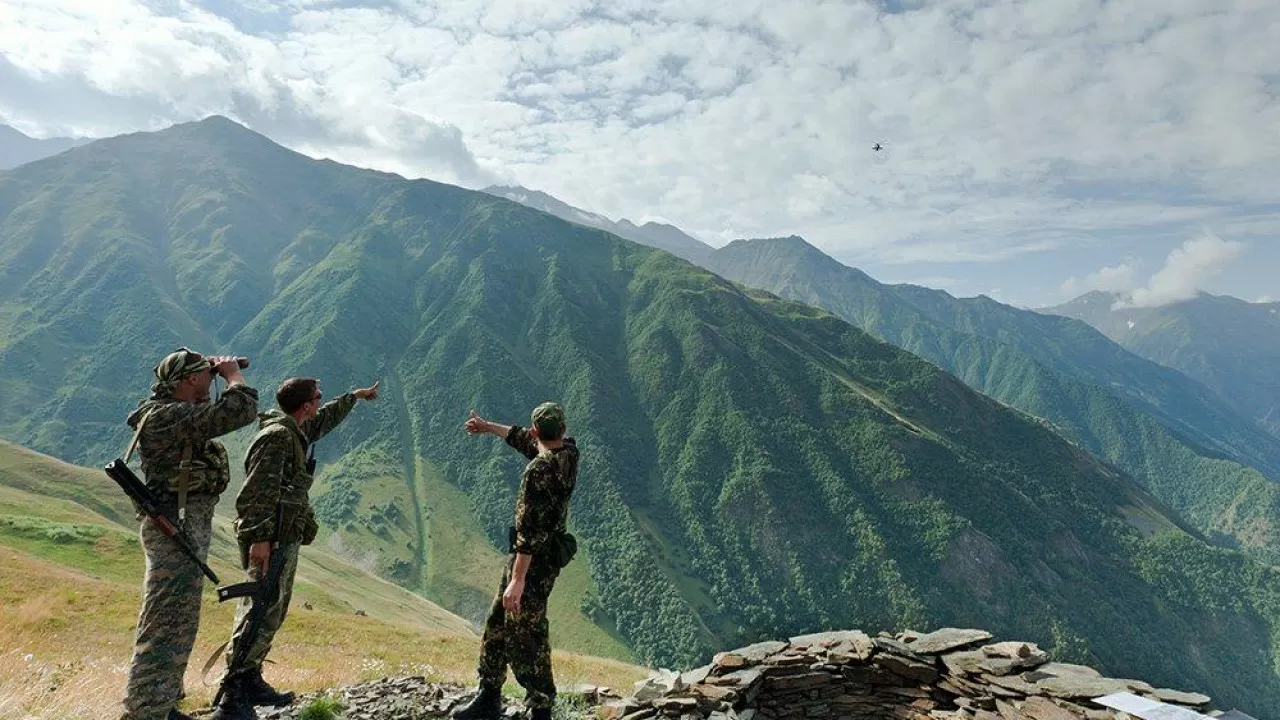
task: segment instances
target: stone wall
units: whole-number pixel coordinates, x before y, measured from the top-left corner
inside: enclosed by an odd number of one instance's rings
[[[928,634],[909,633],[872,637],[855,630],[796,637],[786,642],[765,642],[715,656],[711,665],[681,674],[664,670],[637,684],[633,696],[604,705],[603,717],[613,720],[646,720],[654,717],[699,720],[899,719],[904,720],[1113,720],[1129,716],[1092,703],[1093,698],[1125,691],[1213,716],[1207,696],[1157,688],[1138,680],[1107,678],[1089,667],[1050,662],[1046,654],[1030,642],[989,642],[993,636],[983,631],[945,628]]]

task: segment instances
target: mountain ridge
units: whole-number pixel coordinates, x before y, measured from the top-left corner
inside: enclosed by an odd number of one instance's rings
[[[660,248],[696,264],[702,262],[712,252],[712,247],[690,235],[674,225],[649,221],[640,226],[625,218],[613,221],[602,215],[574,207],[544,192],[517,186],[492,186],[482,189],[486,193],[505,198],[556,216],[564,220],[596,228],[643,245]]]

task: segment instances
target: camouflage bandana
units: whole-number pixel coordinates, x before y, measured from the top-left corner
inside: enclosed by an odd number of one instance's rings
[[[153,393],[157,396],[171,396],[178,384],[183,378],[201,372],[208,372],[213,368],[213,364],[198,353],[183,347],[166,356],[158,365],[152,369],[158,381],[152,386]]]
[[[561,406],[553,402],[545,402],[534,409],[531,414],[531,424],[538,430],[539,434],[555,436],[562,432],[565,427],[565,413]]]

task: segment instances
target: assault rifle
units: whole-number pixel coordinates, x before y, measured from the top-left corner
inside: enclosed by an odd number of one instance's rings
[[[181,551],[195,563],[206,577],[216,584],[220,580],[209,566],[198,557],[190,540],[184,530],[175,525],[172,521],[160,508],[159,503],[150,490],[133,472],[123,459],[117,458],[105,466],[104,470],[134,502],[136,507],[143,513],[166,535],[173,539]]]
[[[228,669],[213,700],[212,706],[217,708],[225,692],[228,682],[234,674],[244,669],[244,664],[264,623],[267,609],[273,602],[278,591],[285,564],[285,555],[278,542],[283,518],[283,503],[278,503],[275,514],[275,536],[265,572],[259,580],[243,582],[216,588],[219,602],[246,597],[251,598],[251,607],[246,617],[243,631],[239,637],[232,640],[233,653],[228,665]],[[247,566],[247,549],[243,557]]]

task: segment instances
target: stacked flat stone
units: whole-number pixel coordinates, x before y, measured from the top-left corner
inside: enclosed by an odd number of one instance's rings
[[[883,720],[1122,720],[1129,716],[1092,703],[1093,698],[1125,691],[1213,716],[1205,695],[1156,688],[1139,680],[1107,678],[1089,667],[1052,662],[1033,642],[990,642],[992,634],[980,630],[945,628],[926,634],[911,632],[873,637],[855,630],[801,636],[785,641],[761,642],[738,650],[717,654],[710,665],[682,674],[662,670],[637,685],[632,696],[602,706],[604,720],[821,720]]]

